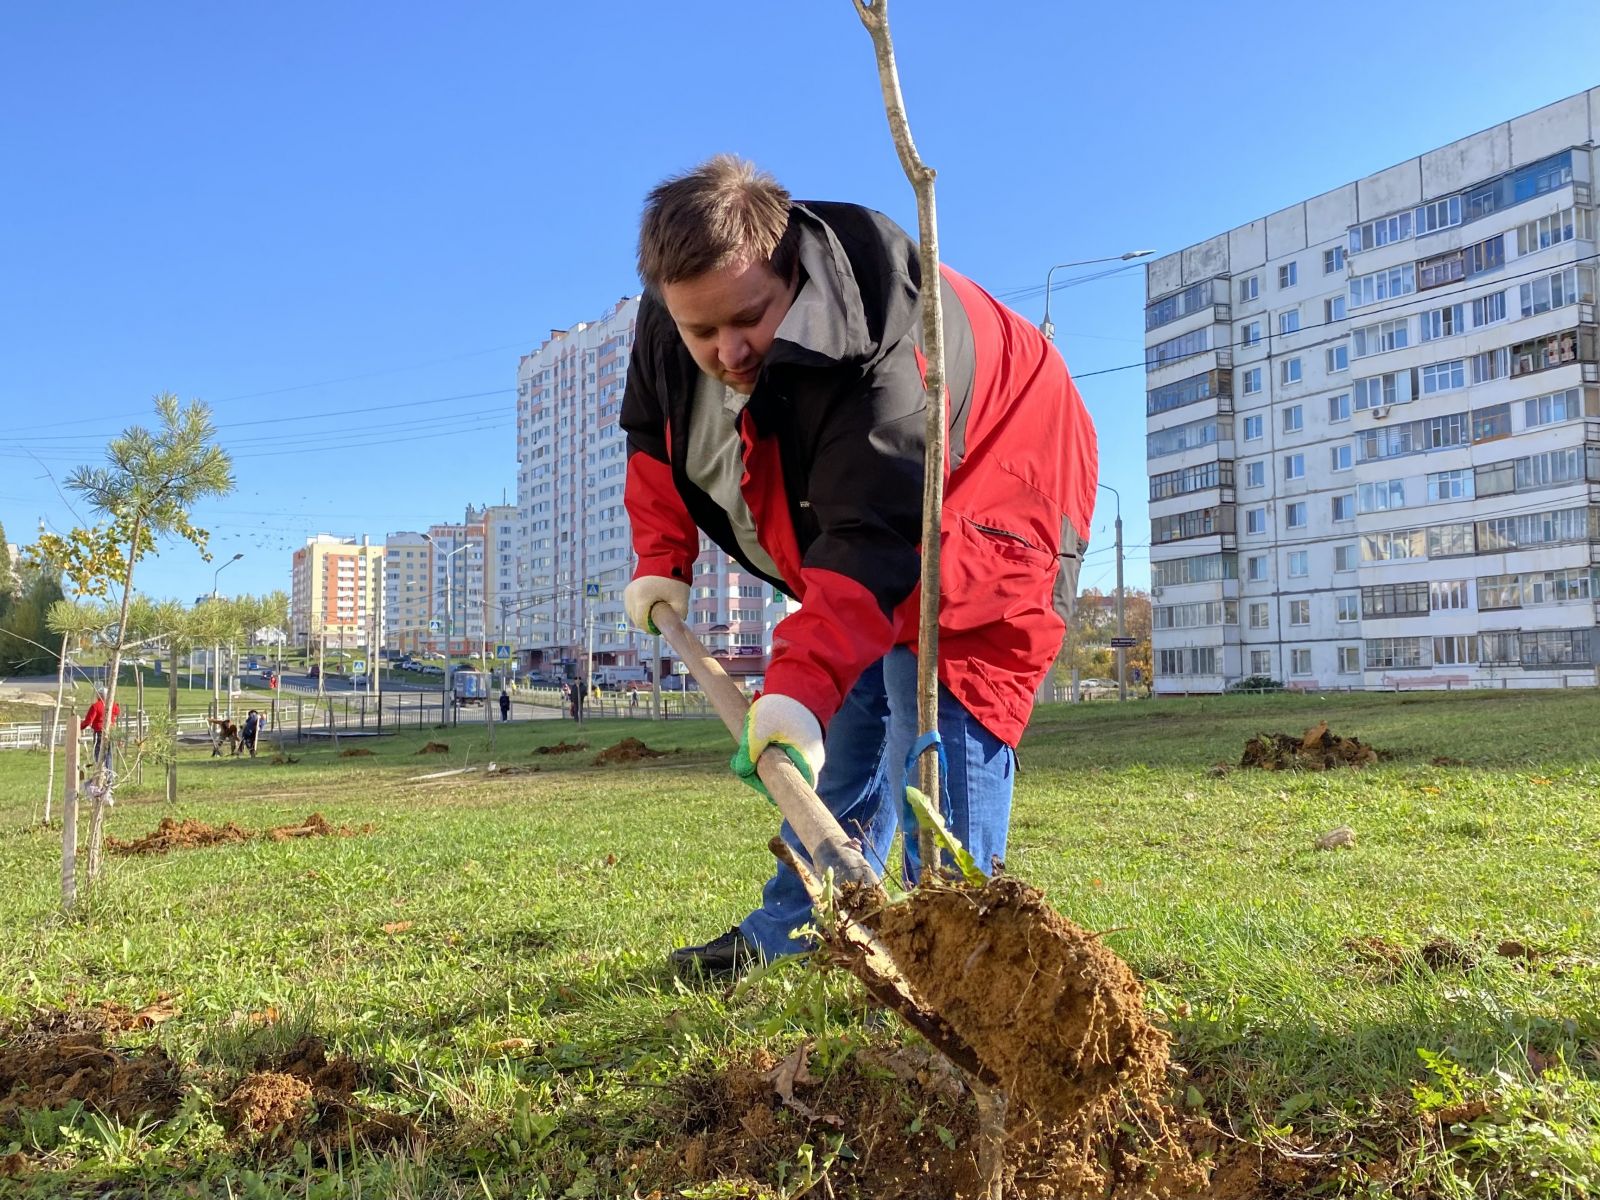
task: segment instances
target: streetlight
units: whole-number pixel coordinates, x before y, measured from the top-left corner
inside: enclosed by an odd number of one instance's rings
[[[213,650],[212,666],[214,693],[213,716],[221,716],[220,699],[220,675],[219,671],[220,643],[214,643]],[[244,557],[243,552],[239,552],[215,569],[211,600],[215,601],[218,597],[219,578],[221,571]]]
[[[1126,252],[1120,255],[1058,264],[1049,268],[1047,275],[1044,315],[1039,327],[1041,332],[1047,341],[1054,343],[1055,328],[1050,318],[1050,300],[1053,273],[1058,270],[1115,261],[1129,261],[1154,254],[1153,250],[1146,249]]]
[[[1116,570],[1116,609],[1117,637],[1119,641],[1125,637],[1123,531],[1122,519],[1120,515],[1120,495],[1116,488],[1100,482],[1097,487],[1112,492],[1116,502],[1115,535]],[[1126,648],[1119,644],[1115,649],[1119,695],[1120,702],[1127,699],[1126,675]]]
[[[443,555],[446,571],[446,631],[443,680],[445,697],[448,697],[451,672],[450,665],[451,644],[454,634],[453,568],[450,560],[457,554],[476,544],[469,540],[463,540],[460,545],[447,552]],[[425,532],[422,536],[424,540],[437,549],[438,544],[431,534]],[[447,699],[441,703],[448,703]]]

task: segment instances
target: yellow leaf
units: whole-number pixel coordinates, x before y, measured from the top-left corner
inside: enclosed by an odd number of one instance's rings
[[[400,921],[387,923],[382,926],[382,931],[390,935],[402,933],[411,929],[415,923],[412,920]]]

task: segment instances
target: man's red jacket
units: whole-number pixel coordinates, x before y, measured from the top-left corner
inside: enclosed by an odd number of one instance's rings
[[[105,726],[105,707],[103,698],[97,697],[80,723],[80,730],[91,729],[95,732],[104,732]],[[120,704],[113,704],[111,724],[120,716]]]
[[[794,306],[809,306],[803,319],[782,324],[739,421],[744,471],[740,488],[777,578],[749,563],[725,513],[686,473],[689,415],[701,374],[659,298],[648,292],[641,304],[621,416],[630,439],[626,491],[639,573],[691,581],[701,529],[748,571],[797,597],[803,606],[778,624],[764,690],[798,698],[826,725],[863,670],[893,647],[917,642],[925,413],[918,258],[916,244],[885,216],[851,204],[794,204],[790,220],[801,222],[802,285]],[[940,679],[988,730],[1012,746],[1021,739],[1036,690],[1060,648],[1094,505],[1098,453],[1093,426],[1061,358],[1034,327],[959,274],[943,271],[950,408],[945,502],[941,522]]]

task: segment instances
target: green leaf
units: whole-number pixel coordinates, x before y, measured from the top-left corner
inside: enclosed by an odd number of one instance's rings
[[[966,882],[981,886],[986,880],[984,873],[979,869],[972,856],[946,827],[937,807],[927,795],[915,787],[907,786],[906,791],[907,802],[921,827],[931,831],[940,847],[948,854],[957,866]]]

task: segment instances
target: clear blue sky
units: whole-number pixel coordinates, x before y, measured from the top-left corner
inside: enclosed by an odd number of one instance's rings
[[[659,178],[724,149],[757,158],[802,197],[850,199],[883,209],[914,229],[915,208],[887,134],[869,42],[848,1],[576,4],[12,3],[0,13],[0,142],[7,172],[0,198],[0,519],[13,541],[74,519],[50,478],[97,457],[107,435],[149,413],[148,397],[165,389],[211,402],[237,462],[238,492],[198,513],[220,557],[247,555],[220,578],[230,591],[287,587],[291,549],[315,531],[382,536],[514,494],[513,399],[517,355],[638,288],[631,260],[639,198]],[[913,128],[925,158],[938,168],[943,256],[1036,321],[1049,265],[1147,247],[1166,252],[1600,82],[1600,26],[1580,3],[1459,1],[1442,17],[1382,2],[1316,7],[896,1],[891,10]],[[1139,362],[1142,355],[1142,272],[1133,271],[1059,292],[1053,312],[1070,366],[1080,375]],[[1100,429],[1106,481],[1122,489],[1131,584],[1147,581],[1142,369],[1087,377],[1082,388]],[[180,545],[140,570],[144,591],[189,599],[210,589],[213,569]],[[1104,498],[1084,585],[1111,586],[1110,501]]]

